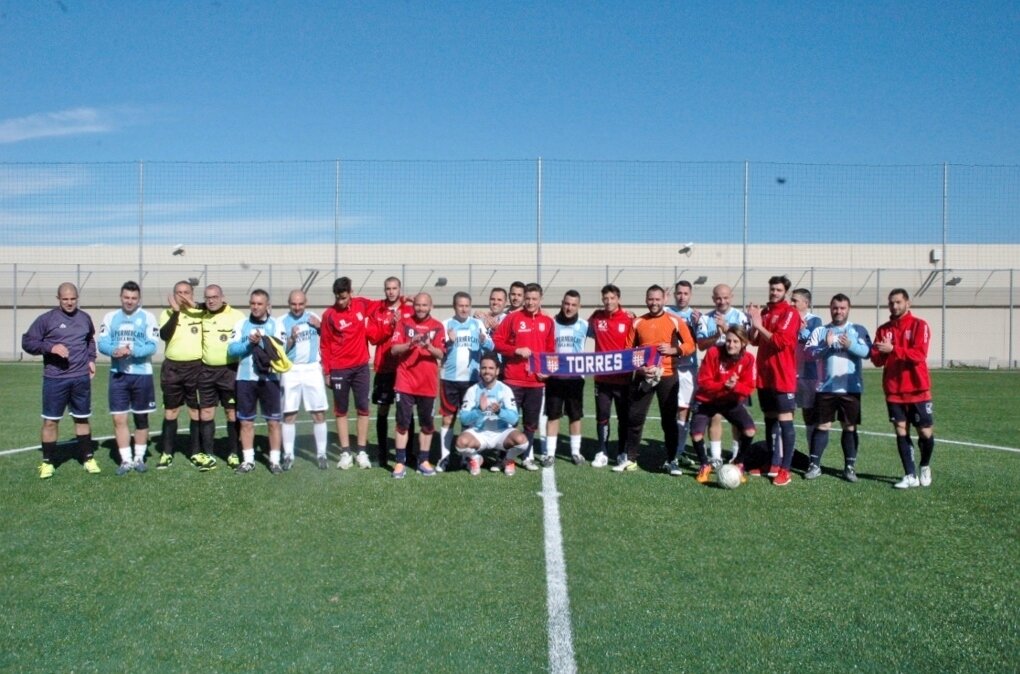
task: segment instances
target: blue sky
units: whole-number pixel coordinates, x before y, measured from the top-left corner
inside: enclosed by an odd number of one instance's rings
[[[742,237],[744,160],[750,160],[750,241],[802,242],[941,241],[943,162],[951,162],[950,241],[1020,242],[1020,202],[1020,2],[898,2],[320,2],[0,0],[0,244],[31,244],[43,228],[61,229],[65,246],[121,240],[139,221],[137,163],[145,161],[145,238],[151,243],[211,241],[241,231],[265,240],[334,242],[334,159],[344,160],[338,242],[458,240],[466,231],[478,241],[528,241],[534,238],[536,157],[543,157],[543,241],[656,240],[669,230],[680,240],[739,241]],[[1005,169],[975,169],[965,165],[1006,165]]]
[[[1013,2],[936,3],[930,2],[319,2],[0,0],[0,162],[171,160],[460,159],[546,158],[895,164],[1020,164],[1020,4]]]

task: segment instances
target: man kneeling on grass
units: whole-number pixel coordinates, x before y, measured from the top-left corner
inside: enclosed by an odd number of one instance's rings
[[[503,470],[508,477],[515,474],[515,458],[527,451],[529,443],[526,434],[515,428],[519,415],[512,390],[505,384],[497,380],[499,369],[497,357],[489,352],[481,358],[479,369],[480,382],[472,386],[465,394],[459,414],[464,431],[457,437],[455,446],[458,452],[467,458],[470,474],[476,476],[480,474],[482,462],[481,452],[494,450],[498,452],[507,451],[502,463]]]

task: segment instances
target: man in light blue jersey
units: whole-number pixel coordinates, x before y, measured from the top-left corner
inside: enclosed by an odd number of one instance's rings
[[[544,467],[552,466],[555,459],[560,420],[565,411],[567,415],[571,456],[575,465],[582,465],[586,462],[581,453],[583,409],[584,377],[552,377],[546,381],[545,401],[546,427],[545,453],[538,458]],[[554,324],[556,351],[560,353],[584,353],[588,334],[588,322],[579,316],[581,297],[577,290],[568,290],[563,297],[560,312],[554,316]]]
[[[282,473],[281,458],[281,399],[280,375],[267,366],[265,352],[256,353],[263,348],[263,338],[274,337],[282,342],[286,339],[281,323],[269,315],[271,307],[269,295],[265,290],[257,289],[250,294],[250,315],[236,324],[231,334],[227,349],[228,356],[239,360],[236,378],[236,414],[240,424],[239,435],[242,451],[242,461],[235,471],[238,475],[254,471],[254,421],[260,408],[268,430],[270,472],[276,474]]]
[[[156,407],[151,357],[156,352],[159,335],[159,326],[154,315],[140,308],[140,287],[135,281],[126,281],[120,291],[121,308],[105,315],[99,330],[98,351],[111,358],[110,376],[108,389],[109,409],[112,416],[120,461],[116,474],[122,476],[132,471],[145,472],[145,457],[149,436],[148,416]],[[132,455],[132,436],[128,427],[128,413],[133,415],[135,429]]]
[[[732,306],[732,288],[725,284],[718,284],[713,288],[712,299],[715,308],[702,315],[699,321],[695,336],[697,342],[698,350],[703,352],[715,344],[724,345],[726,330],[732,326],[739,326],[749,333],[752,326],[746,313],[738,308]],[[722,433],[721,418],[717,416],[712,420],[709,430],[711,462],[718,466],[721,462]],[[734,427],[734,454],[743,431]]]
[[[805,477],[813,480],[821,475],[821,457],[828,443],[829,433],[833,420],[839,418],[842,427],[841,442],[845,460],[844,477],[848,482],[857,482],[855,464],[858,447],[857,427],[861,422],[862,359],[868,358],[871,348],[871,340],[868,332],[864,327],[849,322],[850,300],[844,293],[834,295],[830,302],[831,323],[813,330],[805,346],[805,353],[815,367],[816,392],[815,405],[817,424],[809,439],[810,465]]]
[[[687,456],[685,449],[688,431],[687,423],[692,409],[696,403],[694,398],[698,374],[697,350],[689,356],[678,356],[675,367],[678,380],[677,422],[677,446],[676,451],[677,461],[667,463],[664,469],[672,475],[680,476],[682,464],[692,468],[697,464]],[[702,314],[690,305],[693,295],[693,286],[688,280],[679,280],[674,287],[675,306],[666,306],[665,310],[685,321],[692,336],[696,338]]]
[[[437,472],[443,472],[448,469],[453,440],[452,427],[466,391],[479,380],[479,364],[483,352],[493,348],[492,341],[484,322],[472,316],[472,298],[468,293],[462,291],[455,293],[453,300],[454,316],[446,320],[443,325],[446,333],[446,352],[440,368],[440,390],[442,422],[440,433],[440,458],[436,467]]]
[[[797,372],[796,406],[801,409],[809,447],[812,434],[816,423],[815,394],[818,383],[817,378],[817,368],[813,359],[806,351],[806,344],[812,332],[823,325],[822,319],[811,312],[812,304],[811,292],[804,287],[792,290],[790,302],[798,312],[801,321],[796,352]]]
[[[312,417],[317,466],[324,471],[328,468],[327,451],[328,430],[325,418],[328,402],[321,366],[319,339],[321,321],[319,315],[306,309],[307,300],[306,295],[301,289],[291,290],[288,299],[289,312],[281,320],[283,334],[286,338],[287,355],[292,364],[291,369],[281,375],[281,385],[283,393],[283,417],[282,434],[283,456],[281,466],[284,471],[291,469],[294,463],[296,436],[296,419],[302,403]]]
[[[479,369],[480,382],[468,388],[461,406],[460,415],[463,431],[456,439],[456,447],[459,454],[467,457],[470,475],[477,476],[481,473],[482,452],[488,451],[505,452],[505,457],[501,457],[499,464],[507,476],[513,476],[516,470],[515,457],[527,451],[529,443],[527,435],[516,428],[519,415],[513,392],[509,386],[498,380],[499,365],[494,353],[488,353],[481,358]]]

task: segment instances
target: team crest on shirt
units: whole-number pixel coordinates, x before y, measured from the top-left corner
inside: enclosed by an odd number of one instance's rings
[[[597,329],[601,331],[607,331],[608,329],[608,321],[604,320],[598,320],[597,323]]]
[[[191,334],[198,334],[199,330],[199,327],[197,326],[192,326],[190,330],[191,332]]]
[[[552,374],[558,371],[559,367],[559,358],[555,355],[547,355],[545,358],[545,368],[548,373]]]
[[[622,323],[618,325],[618,330],[621,334],[626,332],[626,325]]]
[[[538,326],[538,328],[540,332],[544,332],[545,330],[545,324],[543,323],[539,323]]]
[[[223,342],[227,342],[229,338],[227,334],[221,334],[219,337],[219,341]]]

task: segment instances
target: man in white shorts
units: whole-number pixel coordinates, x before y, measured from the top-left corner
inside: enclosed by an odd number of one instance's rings
[[[465,394],[459,415],[463,428],[456,441],[456,449],[467,461],[471,476],[477,476],[481,473],[482,458],[481,453],[487,451],[507,452],[502,462],[503,470],[508,477],[515,474],[515,458],[527,451],[529,444],[527,436],[515,427],[519,416],[514,396],[510,387],[498,380],[499,366],[495,354],[487,353],[481,357],[479,369],[480,382],[470,387]]]
[[[296,418],[302,404],[312,417],[318,467],[323,470],[328,469],[327,450],[328,431],[325,416],[328,403],[320,359],[319,339],[320,317],[312,311],[306,311],[306,295],[301,289],[292,290],[288,298],[289,312],[282,321],[286,342],[287,355],[292,364],[292,368],[281,376],[283,395],[283,420],[282,431],[284,456],[282,463],[283,470],[289,470],[293,467],[296,436]]]

